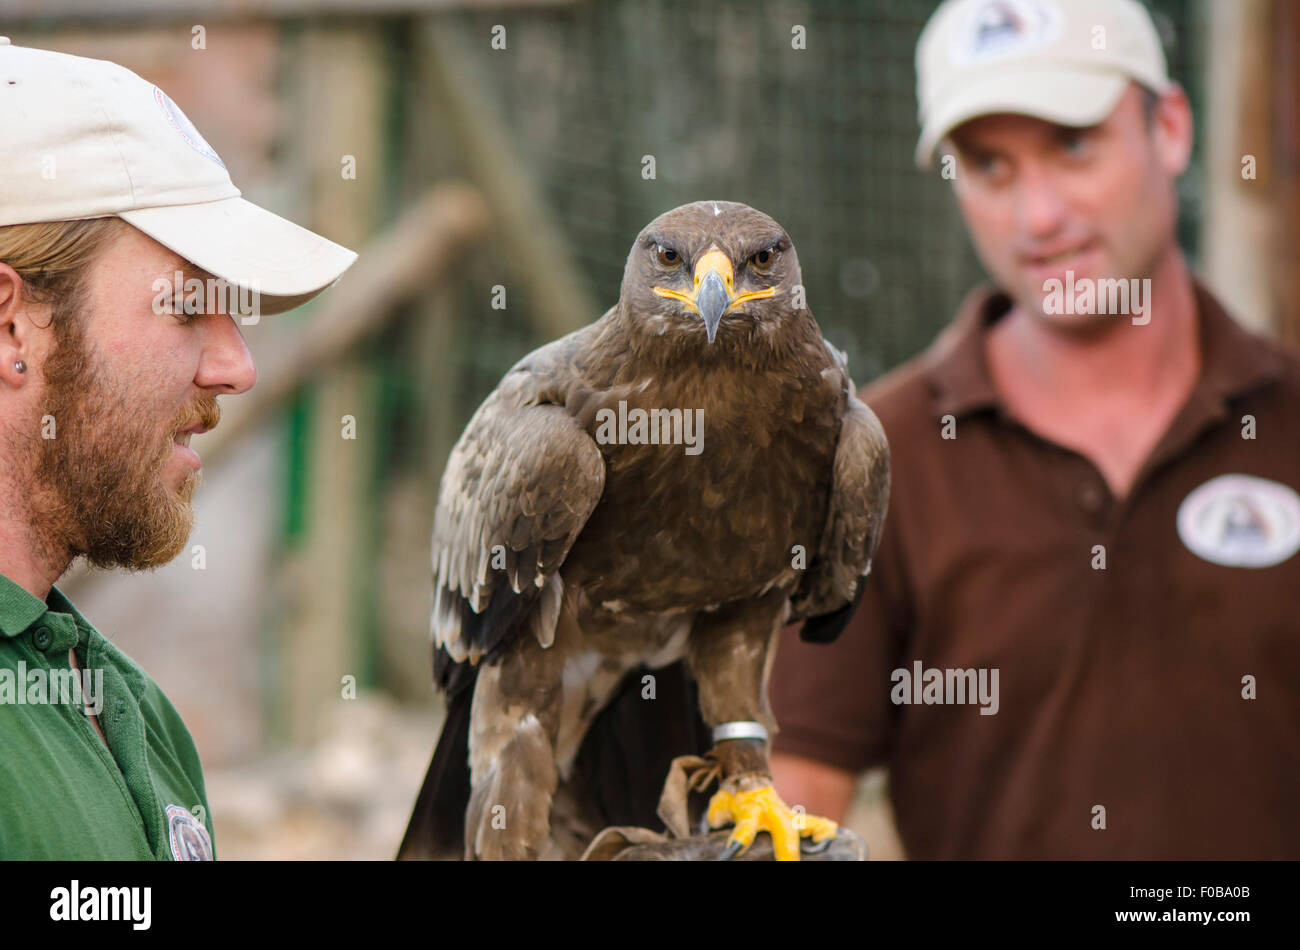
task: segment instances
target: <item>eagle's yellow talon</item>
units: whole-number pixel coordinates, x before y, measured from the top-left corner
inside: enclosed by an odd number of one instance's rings
[[[739,854],[749,849],[759,831],[766,831],[771,835],[777,860],[800,860],[799,841],[801,837],[810,837],[815,844],[835,836],[838,826],[833,820],[803,814],[788,807],[770,785],[755,789],[738,791],[720,790],[711,798],[706,815],[710,827],[719,827],[729,820],[736,825],[729,841],[741,845]]]

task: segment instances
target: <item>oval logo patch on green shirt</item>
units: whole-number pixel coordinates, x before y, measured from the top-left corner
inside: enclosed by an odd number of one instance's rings
[[[173,858],[177,861],[210,861],[214,859],[211,842],[206,829],[190,811],[179,805],[171,804],[165,808],[167,819],[170,845]]]

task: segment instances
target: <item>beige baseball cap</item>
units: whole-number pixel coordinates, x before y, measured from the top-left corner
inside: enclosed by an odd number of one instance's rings
[[[1159,93],[1171,84],[1159,36],[1147,10],[1136,0],[946,0],[931,17],[919,39],[916,54],[919,120],[922,128],[914,159],[921,168],[929,167],[935,147],[954,128],[973,117],[994,113],[1021,113],[1068,126],[1093,126],[1111,113],[1132,79]]]
[[[334,283],[358,256],[354,252],[243,199],[221,159],[164,91],[115,63],[12,45],[6,36],[0,41],[0,226],[117,216],[200,268],[239,287],[257,291],[262,313],[274,314],[299,306]]]

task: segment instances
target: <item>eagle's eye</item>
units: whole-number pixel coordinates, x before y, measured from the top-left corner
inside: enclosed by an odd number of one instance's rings
[[[759,251],[750,257],[750,261],[755,270],[761,272],[765,272],[769,270],[777,255],[777,248],[773,246]]]
[[[666,267],[673,267],[680,263],[681,258],[679,254],[675,249],[661,245],[657,245],[657,258],[660,264]]]

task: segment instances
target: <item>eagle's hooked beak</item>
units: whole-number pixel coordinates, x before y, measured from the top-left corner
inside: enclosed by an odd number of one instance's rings
[[[717,328],[723,314],[731,303],[733,278],[732,266],[726,256],[720,251],[711,251],[698,262],[694,275],[695,295],[695,305],[705,324],[707,337],[710,344],[714,341]]]
[[[725,253],[715,247],[702,256],[697,263],[693,274],[693,293],[689,295],[665,287],[653,287],[654,293],[679,300],[703,319],[709,344],[714,341],[721,318],[727,313],[749,300],[774,296],[777,288],[773,287],[734,295],[734,271],[730,260]]]

